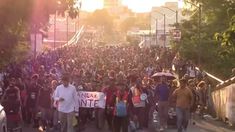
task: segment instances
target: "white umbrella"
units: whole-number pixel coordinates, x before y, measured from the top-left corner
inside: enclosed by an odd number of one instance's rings
[[[153,73],[152,78],[165,77],[169,80],[173,80],[177,78],[171,73],[167,72],[158,72],[154,74]]]

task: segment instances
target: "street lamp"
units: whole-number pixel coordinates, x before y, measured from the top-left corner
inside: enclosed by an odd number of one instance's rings
[[[176,13],[176,24],[178,24],[178,10],[174,10],[168,7],[162,6],[160,7],[165,8],[172,11],[172,12]]]
[[[56,5],[57,4],[55,11],[54,18],[54,41],[53,48],[55,51],[56,47],[55,49],[56,45],[56,32],[57,22],[56,24],[57,20],[57,9],[60,8],[61,4],[61,1],[57,1]]]
[[[76,32],[78,27],[79,30],[79,20],[80,14],[82,3],[82,1],[80,1],[78,7],[76,7],[76,10],[78,10],[78,12],[75,18],[75,34]],[[78,21],[78,25],[77,26],[77,21]],[[78,20],[77,19],[78,17]]]
[[[158,31],[157,33],[158,27],[158,19],[156,19],[156,29],[155,33],[156,37],[156,46],[158,43]]]
[[[55,51],[56,39],[56,21],[57,17],[56,19],[57,13],[57,11],[55,11],[54,20],[54,43],[53,48]]]
[[[66,31],[67,35],[67,46],[68,44],[69,39],[68,41],[69,38],[69,30],[68,32],[69,28],[69,19],[68,21],[69,17],[69,14],[67,14],[66,17],[66,29],[67,33]]]
[[[164,21],[164,49],[166,46],[166,18],[165,14],[157,11],[154,12],[156,12],[162,15],[163,15]],[[156,33],[157,35],[157,32]],[[156,37],[156,39],[157,39],[157,38]]]
[[[185,2],[190,4],[195,7],[198,8],[199,12],[198,17],[198,40],[199,38],[198,48],[201,46],[199,46],[201,43],[201,33],[200,35],[201,29],[200,30],[201,26],[201,21],[202,17],[201,19],[202,8],[201,4],[197,5],[191,2],[185,0]],[[200,49],[198,49],[198,64],[200,65],[201,58],[200,55]]]

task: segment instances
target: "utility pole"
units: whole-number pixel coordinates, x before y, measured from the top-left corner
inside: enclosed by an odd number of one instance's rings
[[[77,22],[76,24],[77,20],[77,18],[76,16],[74,23],[74,29],[75,27],[74,31],[76,34],[77,28]]]
[[[54,44],[53,48],[55,51],[56,39],[56,21],[57,17],[56,19],[57,12],[56,10],[54,17]]]
[[[168,7],[162,6],[160,7],[165,8],[169,10],[170,10],[176,14],[176,24],[178,24],[178,10],[174,10]]]
[[[158,44],[158,19],[156,19],[156,32],[155,30],[156,34],[156,47]]]
[[[148,25],[150,25],[149,38],[149,43],[151,47],[152,36],[151,33],[152,20],[151,16],[152,17],[151,12],[150,11],[150,24]]]
[[[199,11],[198,18],[199,16],[198,20],[199,18],[198,23],[198,36],[199,40],[198,49],[199,54],[198,52],[198,63],[200,67],[201,59],[201,54],[200,56],[201,52],[200,53],[201,49],[201,45],[200,47],[201,43],[201,33],[200,35],[201,29],[201,14],[202,10],[201,5],[200,3],[199,5],[198,9],[199,7]]]
[[[201,17],[202,11],[202,5],[201,4],[197,5],[193,3],[186,0],[185,1],[185,2],[190,4],[195,7],[198,8],[199,11],[198,16],[198,43],[197,48],[198,54],[197,52],[198,56],[197,54],[198,58],[198,65],[200,66],[201,60],[201,56],[200,53],[201,55],[201,51],[200,48],[201,50],[200,44],[201,46],[201,33],[200,35],[201,29],[201,23],[202,15]]]
[[[178,10],[176,10],[176,26],[178,26]]]
[[[37,53],[36,54],[37,44],[37,35],[36,37],[37,33],[37,25],[35,23],[34,28],[34,58],[36,61],[36,55]]]
[[[164,18],[164,48],[166,48],[166,19],[165,14],[163,14]]]
[[[68,44],[69,35],[68,30],[69,30],[68,27],[69,29],[68,24],[68,15],[70,14],[67,14],[67,20],[66,18],[67,22],[67,46]]]
[[[164,49],[166,46],[166,18],[165,14],[164,14],[160,12],[156,11],[158,13],[162,15],[163,15],[164,21],[164,37],[163,35],[164,43]]]

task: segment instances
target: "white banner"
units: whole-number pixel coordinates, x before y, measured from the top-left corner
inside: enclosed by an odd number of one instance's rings
[[[105,108],[106,98],[105,94],[101,92],[91,92],[79,91],[78,93],[79,107],[88,108]]]

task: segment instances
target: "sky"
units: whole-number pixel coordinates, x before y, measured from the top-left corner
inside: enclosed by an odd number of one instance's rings
[[[129,8],[130,9],[135,12],[147,12],[151,10],[152,6],[159,6],[164,5],[165,2],[172,2],[183,1],[181,0],[122,0],[122,4],[128,6]],[[103,0],[82,0],[82,9],[88,11],[92,12],[93,11],[97,9],[102,9],[103,5]]]

